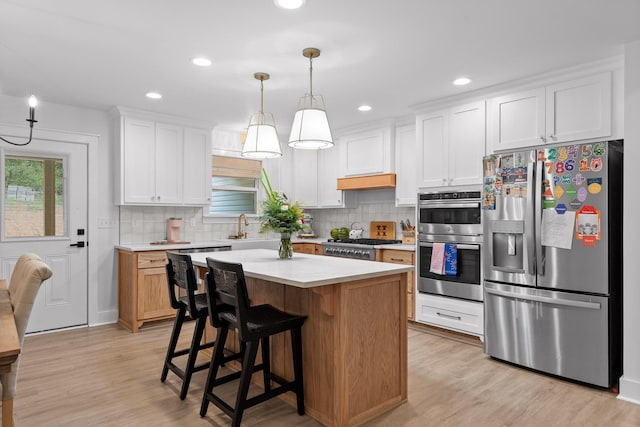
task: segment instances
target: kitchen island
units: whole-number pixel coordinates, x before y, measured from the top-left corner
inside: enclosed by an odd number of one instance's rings
[[[290,260],[279,260],[275,250],[256,249],[250,250],[191,254],[194,265],[204,270],[207,256],[222,261],[243,264],[251,305],[267,303],[287,312],[308,316],[303,327],[303,369],[306,413],[326,426],[342,426],[359,425],[407,401],[407,273],[413,270],[413,266],[301,254],[296,254]],[[292,379],[290,340],[286,333],[273,337],[271,347],[272,371],[288,379]],[[284,399],[295,407],[295,396],[291,393],[284,395]],[[215,329],[208,329],[207,340],[215,333]],[[254,381],[260,383],[262,375],[254,375]],[[237,346],[235,338],[232,343]]]

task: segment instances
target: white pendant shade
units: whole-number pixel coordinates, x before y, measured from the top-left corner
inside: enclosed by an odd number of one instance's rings
[[[254,78],[260,80],[261,97],[260,108],[259,112],[251,116],[241,156],[256,159],[262,159],[278,157],[282,155],[282,153],[275,125],[275,121],[272,114],[263,112],[263,81],[270,78],[269,74],[260,72],[254,74]]]
[[[312,74],[312,59],[317,58],[320,54],[320,50],[316,48],[307,48],[303,50],[303,56],[309,58],[310,64],[310,91],[299,99],[298,109],[295,114],[288,143],[289,146],[299,149],[323,149],[333,147],[333,141],[326,112],[324,101],[322,95],[313,95]]]
[[[324,104],[321,95],[308,96],[308,95],[300,99],[299,108],[295,114],[288,144],[289,146],[300,149],[322,149],[334,146],[326,112],[323,108]]]
[[[253,116],[247,129],[247,133],[242,152],[242,156],[250,158],[259,159],[278,157],[282,155],[280,144],[275,126],[275,124],[265,123],[264,116],[271,115],[267,113],[262,117],[255,117],[262,115],[259,113]]]

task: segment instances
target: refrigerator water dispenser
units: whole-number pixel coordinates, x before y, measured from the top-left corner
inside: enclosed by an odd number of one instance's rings
[[[518,272],[524,272],[524,252],[523,248],[524,242],[524,221],[492,221],[491,228],[491,234],[493,254],[492,252],[493,267],[501,271]]]

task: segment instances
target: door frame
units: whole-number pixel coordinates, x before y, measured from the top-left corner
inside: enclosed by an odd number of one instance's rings
[[[88,163],[87,176],[87,244],[87,304],[88,326],[104,323],[109,323],[109,319],[99,319],[97,259],[98,252],[95,246],[90,245],[91,240],[97,241],[97,209],[98,203],[97,199],[98,189],[98,145],[101,135],[82,132],[66,131],[61,130],[43,129],[36,126],[33,131],[33,140],[46,140],[64,143],[85,144],[87,148],[87,159]],[[0,135],[11,138],[16,138],[19,143],[28,133],[28,127],[8,124],[0,124]]]

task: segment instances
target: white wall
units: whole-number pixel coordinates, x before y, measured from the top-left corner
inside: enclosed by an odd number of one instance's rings
[[[89,259],[89,324],[93,325],[117,321],[117,267],[114,257],[114,246],[118,242],[118,228],[97,228],[97,217],[118,218],[118,211],[112,200],[113,140],[111,120],[106,112],[96,110],[51,103],[41,99],[36,112],[37,123],[34,128],[34,137],[42,130],[48,130],[83,134],[98,135],[97,146],[89,146],[90,165],[89,170],[89,219],[87,239],[89,243],[88,251]],[[26,126],[27,111],[26,98],[18,98],[0,95],[0,120],[5,124]]]
[[[619,399],[640,403],[640,280],[637,257],[638,251],[637,243],[640,239],[640,230],[637,226],[638,214],[640,210],[640,202],[638,188],[640,180],[640,169],[636,160],[640,161],[640,86],[640,41],[636,41],[625,46],[625,104],[624,183],[624,222],[623,297],[623,375],[620,381]]]

